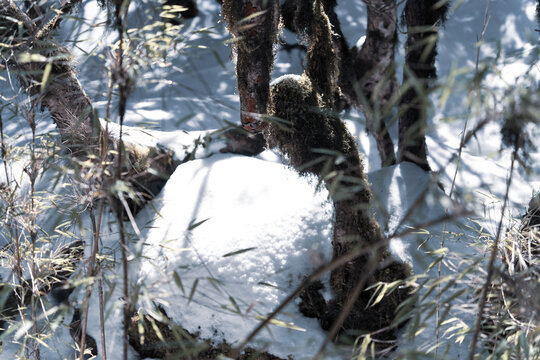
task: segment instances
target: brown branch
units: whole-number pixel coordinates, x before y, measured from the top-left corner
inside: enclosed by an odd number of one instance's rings
[[[266,123],[263,121],[263,117],[268,111],[270,88],[270,76],[274,58],[273,45],[277,41],[279,22],[279,2],[275,0],[224,0],[222,13],[228,28],[234,39],[234,45],[233,49],[236,55],[236,70],[238,85],[238,90],[240,99],[241,123],[244,129],[252,133],[259,134],[264,128]],[[264,141],[261,134],[252,137],[239,135],[237,130],[231,130],[232,134],[228,138],[229,146],[222,151],[229,152],[239,147],[244,151],[246,147],[237,145],[234,140],[238,137],[242,143],[247,142],[253,150],[249,152],[258,153],[264,149]]]
[[[395,74],[394,54],[397,43],[397,8],[395,0],[364,0],[367,6],[368,17],[366,39],[360,51],[356,53],[354,60],[355,77],[351,88],[349,84],[344,83],[344,93],[348,92],[350,97],[355,95],[355,105],[363,110],[366,117],[366,128],[374,136],[378,148],[382,166],[392,165],[396,162],[393,143],[386,125],[386,120],[390,118],[387,106],[391,98],[399,88]]]
[[[86,159],[87,154],[99,155],[100,141],[106,133],[102,127],[90,100],[76,77],[76,73],[70,63],[70,54],[67,49],[43,36],[50,34],[59,20],[38,30],[27,15],[9,0],[0,0],[0,23],[9,30],[3,34],[3,38],[9,40],[12,45],[11,52],[4,50],[1,55],[4,61],[9,64],[18,78],[21,85],[34,101],[47,109],[60,132],[63,144],[78,158]],[[127,150],[126,159],[122,163],[122,170],[125,174],[124,178],[130,181],[135,191],[140,194],[141,203],[145,203],[158,193],[179,163],[173,159],[173,153],[164,149],[127,142],[125,146]],[[22,54],[39,54],[42,60],[38,61],[21,59]],[[108,148],[118,147],[118,140],[107,134],[105,141],[111,144]],[[13,19],[21,23],[26,31],[22,38],[18,38],[18,27]],[[61,8],[67,11],[78,2],[70,1]],[[156,170],[151,174],[147,170],[152,169]]]
[[[52,19],[37,32],[36,37],[37,40],[43,40],[49,37],[54,30],[58,27],[64,15],[71,12],[75,5],[79,4],[83,0],[66,0],[62,5],[58,11],[55,17]]]
[[[395,0],[363,0],[367,4],[368,16],[368,27],[365,42],[361,50],[349,46],[342,32],[335,8],[338,3],[334,0],[322,0],[324,10],[332,26],[331,39],[337,62],[338,71],[337,84],[341,90],[334,93],[334,108],[339,111],[346,107],[351,105],[365,113],[366,119],[366,128],[375,138],[383,166],[391,165],[396,163],[393,143],[385,123],[389,117],[388,103],[398,87],[394,72],[394,53],[397,42],[397,13]],[[282,6],[285,26],[300,35],[313,21],[309,15],[312,1],[308,0],[297,2],[287,0]]]

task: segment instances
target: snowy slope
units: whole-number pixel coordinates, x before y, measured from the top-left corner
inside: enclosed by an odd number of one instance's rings
[[[273,310],[312,269],[331,258],[332,207],[324,190],[317,190],[309,179],[300,178],[269,150],[257,158],[228,155],[218,155],[181,164],[157,199],[137,217],[138,227],[142,229],[142,240],[134,238],[133,252],[143,255],[132,262],[132,278],[182,326],[191,331],[199,331],[202,337],[234,343],[242,340],[257,324],[257,317]],[[436,180],[408,163],[381,170],[375,143],[365,133],[362,116],[354,111],[343,115],[352,133],[357,136],[360,151],[365,154],[374,196],[373,210],[387,236],[404,231],[460,209],[448,197],[456,165],[447,161],[457,151],[460,135],[464,128],[467,107],[464,102],[467,83],[473,75],[476,55],[476,40],[481,30],[487,1],[456,1],[445,27],[439,47],[438,67],[440,79],[448,78],[454,68],[467,67],[467,72],[456,85],[459,89],[444,106],[439,106],[440,92],[433,95],[433,116],[427,139],[430,163],[433,169],[442,171]],[[219,15],[219,6],[215,0],[199,0],[199,16],[185,24],[188,42],[169,54],[170,67],[149,66],[128,102],[127,124],[143,125],[155,130],[156,141],[179,150],[203,132],[238,122],[239,117],[235,75],[229,47],[223,43],[229,38]],[[485,129],[464,151],[457,178],[453,199],[459,199],[475,212],[480,224],[493,234],[500,215],[500,204],[505,192],[509,166],[509,151],[501,151],[497,124]],[[536,38],[535,1],[493,0],[490,4],[488,25],[480,59],[492,62],[501,71],[490,76],[488,85],[496,89],[523,81],[520,77],[528,68],[526,62],[517,59],[522,53],[531,54],[529,40]],[[82,40],[74,54],[78,56],[81,82],[103,116],[106,102],[106,63],[96,56],[86,57],[83,52],[106,53],[106,43],[115,37],[96,25],[105,20],[94,1],[87,1],[81,12],[84,22],[65,23],[60,38]],[[325,335],[315,320],[301,317],[293,303],[278,318],[297,327],[292,329],[272,325],[256,339],[259,345],[282,357],[309,358],[316,352]],[[411,233],[393,239],[390,247],[395,257],[412,265],[415,275],[424,274],[437,254],[425,254],[441,247],[443,223],[428,227],[429,233]],[[532,156],[532,174],[515,173],[510,194],[510,215],[521,215],[533,191],[540,188],[540,154],[535,152]],[[478,238],[478,226],[463,218],[445,225],[445,247],[452,253],[472,255],[471,243]],[[121,359],[121,294],[118,286],[109,294],[107,326],[108,359]],[[337,9],[345,35],[350,43],[355,43],[364,32],[366,24],[364,2],[342,0]],[[72,357],[73,350],[67,326],[72,314],[66,313],[42,354],[44,360]],[[424,319],[426,329],[412,341],[404,338],[399,353],[414,349],[427,350],[434,342],[434,319]],[[273,76],[302,72],[301,53],[279,52]],[[23,121],[14,116],[4,131],[21,144],[29,132]],[[95,299],[90,306],[89,332],[99,342],[98,308]],[[461,345],[445,339],[451,346],[447,358],[464,358],[468,349],[467,336]],[[113,227],[104,242],[108,254],[120,258]],[[133,24],[147,21],[140,11],[150,7],[150,2],[143,2],[131,10]],[[469,325],[475,317],[457,305],[451,316]],[[19,346],[10,342],[0,351],[0,359],[12,359]],[[44,132],[55,129],[47,115],[40,115],[38,130]],[[468,130],[484,115],[481,110],[473,110],[469,117]],[[457,270],[450,262],[441,269],[443,277]],[[424,197],[403,224],[403,217],[424,193]],[[118,282],[119,268],[106,275],[111,282]],[[171,278],[174,271],[181,280],[184,290]],[[149,299],[143,298],[141,308],[150,309]],[[210,28],[209,33],[196,33],[202,27]],[[444,186],[444,192],[437,188],[437,180]],[[190,293],[197,279],[197,284],[190,302]],[[436,279],[436,267],[428,273]],[[190,226],[204,220],[200,225],[189,231]],[[402,49],[397,62],[404,61]],[[531,74],[537,77],[539,71],[535,67]],[[502,56],[493,58],[500,47]],[[186,45],[203,45],[207,48],[190,47]],[[25,98],[20,93],[14,102]],[[456,299],[458,305],[467,299]],[[137,358],[131,349],[130,358]],[[433,294],[425,302],[435,299]]]

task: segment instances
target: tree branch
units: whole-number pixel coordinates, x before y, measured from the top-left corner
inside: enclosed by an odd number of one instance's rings
[[[105,132],[89,98],[82,87],[70,62],[70,54],[68,50],[48,38],[61,19],[56,17],[40,30],[35,27],[31,19],[12,2],[7,0],[0,0],[0,25],[7,30],[1,35],[3,43],[10,45],[1,52],[2,60],[11,67],[16,74],[21,85],[34,102],[47,109],[60,132],[63,144],[78,158],[86,159],[88,154],[99,154],[100,141],[104,140],[111,145],[106,147],[112,149],[113,145],[118,146],[118,140]],[[128,140],[125,145],[127,152],[122,171],[126,173],[125,179],[129,179],[143,204],[159,192],[180,161],[173,160],[173,153],[163,148],[148,146],[138,143],[132,143]],[[65,2],[62,10],[69,11],[79,0]],[[21,23],[25,31],[21,36],[18,30]],[[148,172],[149,168],[156,171]]]
[[[236,71],[238,83],[238,90],[240,99],[241,123],[244,129],[257,135],[251,136],[246,136],[233,129],[228,135],[229,146],[221,151],[233,151],[237,148],[241,148],[241,153],[254,154],[261,152],[264,147],[264,139],[260,133],[266,124],[261,117],[267,113],[269,100],[271,71],[274,58],[273,45],[277,40],[279,24],[279,2],[275,0],[224,0],[222,13],[228,29],[234,39],[234,50],[236,57]],[[246,147],[240,144],[249,144],[250,151],[246,153]],[[234,141],[238,138],[239,142]]]

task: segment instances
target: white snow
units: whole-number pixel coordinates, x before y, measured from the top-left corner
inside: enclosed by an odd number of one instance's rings
[[[176,323],[204,338],[237,344],[314,269],[331,259],[333,209],[325,189],[316,189],[316,179],[300,177],[272,150],[253,158],[219,154],[220,140],[215,140],[206,148],[197,148],[196,159],[179,165],[158,197],[137,216],[136,223],[143,233],[131,241],[130,273],[141,294],[139,308],[150,312],[155,304],[161,304]],[[495,234],[510,166],[510,151],[502,150],[498,124],[488,125],[463,150],[452,198],[448,198],[457,164],[448,160],[456,153],[464,126],[467,92],[454,91],[443,108],[434,108],[427,138],[430,165],[440,174],[437,179],[408,163],[382,169],[374,141],[366,135],[363,116],[354,110],[343,115],[363,154],[373,193],[373,211],[386,236],[393,236],[389,249],[396,258],[412,265],[414,273],[436,281],[437,267],[429,267],[440,255],[441,248],[455,257],[446,259],[440,273],[443,277],[457,272],[460,261],[479,254],[479,247],[472,247],[481,229]],[[170,68],[151,68],[129,99],[124,136],[132,141],[172,148],[179,159],[194,149],[194,142],[216,134],[218,130],[240,119],[234,67],[229,47],[223,44],[229,37],[219,16],[219,6],[215,0],[199,0],[199,16],[186,23],[184,30],[190,41],[208,48],[186,48],[184,54],[169,54]],[[538,68],[530,69],[523,59],[516,60],[515,51],[530,50],[530,40],[535,28],[535,1],[526,0],[521,7],[510,1],[491,1],[489,22],[481,54],[499,70],[491,72],[485,81],[495,93],[509,85],[519,84],[526,71],[538,80]],[[453,69],[466,69],[459,81],[474,74],[477,40],[481,31],[486,1],[468,0],[454,7],[444,28],[439,47],[438,69],[441,80],[451,76]],[[93,56],[87,59],[83,52],[102,51],[113,37],[98,24],[104,20],[94,1],[87,1],[81,12],[86,21],[79,26],[67,22],[60,38],[86,40],[76,52],[81,82],[103,117],[106,101],[106,73],[103,59]],[[253,345],[282,357],[313,358],[325,336],[316,320],[303,317],[293,302],[277,317],[290,328],[271,325],[260,333]],[[108,360],[122,359],[121,328],[121,269],[119,265],[106,273],[106,332]],[[463,306],[467,299],[457,298],[448,318],[452,319],[439,333],[450,332],[439,342],[448,345],[447,359],[466,358],[471,335],[460,339],[452,325],[472,326],[475,319],[474,310]],[[540,152],[532,153],[532,174],[514,171],[508,215],[521,215],[533,192],[540,187]],[[73,358],[74,350],[68,327],[72,314],[55,307],[59,315],[49,314],[57,323],[56,332],[41,349],[42,360]],[[344,34],[350,43],[362,38],[366,25],[364,2],[340,1],[337,8]],[[435,343],[435,317],[419,307],[421,329],[414,339],[402,338],[395,356],[417,350],[426,350]],[[302,56],[297,50],[278,53],[273,75],[274,81],[302,74]],[[113,215],[107,214],[104,229],[103,248],[108,257],[121,258]],[[15,115],[4,130],[17,144],[28,140],[28,127]],[[100,343],[97,296],[91,297],[88,333]],[[10,338],[0,350],[0,360],[14,359],[22,338]],[[459,213],[465,208],[475,211],[471,219],[462,216],[453,222],[422,226],[447,214]],[[40,115],[38,127],[40,134],[54,130],[48,115]],[[344,359],[351,351],[331,346],[328,353]],[[71,229],[79,236],[88,238],[89,218],[83,218],[83,230]],[[466,131],[483,117],[482,112],[473,110]],[[146,21],[136,6],[129,10],[137,21]],[[16,162],[12,174],[21,174],[24,161]],[[389,129],[397,145],[397,123]],[[436,302],[436,290],[422,303]],[[210,27],[209,34],[195,33],[201,27]],[[74,302],[83,299],[83,291],[72,296]],[[436,92],[433,103],[438,105],[441,94]],[[42,189],[46,189],[50,179],[44,178]],[[138,358],[131,347],[129,359]],[[403,49],[396,60],[403,64]],[[111,130],[117,132],[117,125],[109,123]],[[61,216],[52,214],[55,225]],[[24,95],[15,94],[17,103]],[[500,47],[500,58],[493,60]],[[423,230],[408,231],[414,226]],[[137,127],[144,122],[149,128]]]
[[[153,300],[163,305],[171,316],[189,331],[199,331],[202,338],[223,338],[236,345],[256,326],[260,318],[270,312],[313,270],[331,257],[332,208],[325,191],[315,191],[314,186],[283,165],[246,157],[226,155],[216,155],[208,159],[191,161],[179,167],[154,203],[161,215],[148,224],[148,229],[143,236],[145,240],[139,274],[139,281],[152,296]],[[263,343],[273,340],[268,350],[283,357],[302,349],[306,357],[314,355],[315,347],[308,345],[320,343],[325,337],[322,331],[305,331],[314,327],[315,320],[303,318],[293,304],[278,318],[302,329],[294,330],[273,326],[260,337]],[[139,224],[156,217],[156,213],[149,207],[138,218]],[[180,289],[172,278],[175,271],[186,288]],[[190,305],[188,300],[196,280],[198,284]],[[190,225],[206,221],[190,231]],[[236,255],[226,256],[242,250],[247,251]]]

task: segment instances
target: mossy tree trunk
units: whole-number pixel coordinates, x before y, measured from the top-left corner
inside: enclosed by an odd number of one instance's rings
[[[321,1],[316,0],[311,7],[297,8],[297,13],[313,20],[303,22],[297,15],[296,28],[305,31],[308,39],[308,49],[306,70],[302,76],[286,78],[273,85],[271,91],[271,115],[285,120],[291,127],[271,123],[266,130],[267,139],[270,146],[276,146],[289,157],[292,166],[302,174],[315,174],[329,191],[334,204],[335,214],[333,241],[333,261],[357,251],[361,254],[331,272],[331,282],[334,298],[327,305],[318,294],[303,295],[301,308],[305,315],[318,317],[323,328],[328,330],[339,325],[337,329],[373,331],[389,326],[393,320],[397,307],[407,296],[408,290],[402,287],[386,297],[378,304],[365,310],[374,291],[361,291],[378,281],[389,282],[406,279],[410,271],[408,266],[394,262],[388,253],[379,227],[369,210],[371,194],[356,143],[343,122],[333,113],[334,100],[332,96],[337,88],[338,70],[335,48],[331,44],[332,28]],[[349,311],[344,321],[339,320],[342,311]],[[305,304],[307,299],[315,304],[311,309]],[[393,335],[386,333],[375,338],[387,338]],[[321,153],[316,149],[325,149]]]
[[[411,161],[429,172],[430,168],[428,163],[425,136],[427,124],[427,110],[429,106],[429,100],[428,96],[430,85],[436,78],[436,72],[435,61],[437,53],[438,27],[444,22],[449,5],[448,1],[430,0],[422,1],[408,0],[405,6],[403,17],[407,27],[406,59],[403,83],[407,88],[401,96],[399,127],[399,161]]]
[[[47,108],[60,133],[63,145],[76,157],[86,159],[88,154],[97,155],[97,159],[101,159],[103,154],[99,153],[105,148],[111,150],[119,147],[117,140],[109,136],[101,124],[89,98],[77,78],[75,70],[70,63],[71,55],[67,49],[48,38],[57,23],[51,21],[42,28],[36,27],[34,21],[13,3],[7,0],[0,0],[0,36],[2,43],[11,45],[3,47],[0,55],[3,61],[10,66],[12,72],[16,74],[20,84],[38,108]],[[122,170],[126,173],[125,180],[133,179],[132,184],[135,191],[143,203],[151,199],[159,191],[178,164],[173,158],[173,154],[158,148],[126,143],[126,161]],[[15,20],[22,24],[22,34]],[[157,171],[148,172],[150,168]]]
[[[537,24],[540,26],[540,0],[537,0],[536,11]],[[536,30],[539,31],[540,31],[540,30]]]
[[[337,0],[322,0],[324,10],[332,26],[331,40],[335,53],[339,71],[336,80],[340,90],[333,94],[335,100],[333,109],[339,111],[351,105],[363,111],[367,119],[366,127],[370,134],[375,138],[381,160],[383,166],[393,165],[396,161],[393,142],[388,131],[386,123],[391,116],[387,106],[388,102],[397,89],[397,81],[394,70],[394,54],[397,41],[397,16],[395,0],[364,0],[367,6],[368,18],[368,27],[364,44],[360,50],[355,47],[350,47],[341,29],[339,20],[335,11]],[[310,23],[316,23],[311,10],[312,0],[286,0],[282,6],[282,10],[285,27],[301,35]]]
[[[264,147],[264,140],[261,132],[266,124],[263,120],[263,116],[267,114],[267,109],[269,101],[269,89],[270,77],[274,56],[274,43],[276,42],[279,25],[279,0],[224,0],[222,12],[228,28],[234,39],[234,49],[241,115],[242,128],[248,132],[248,136],[242,136],[236,132],[227,136],[229,141],[229,151],[244,153],[248,154],[261,152]]]

